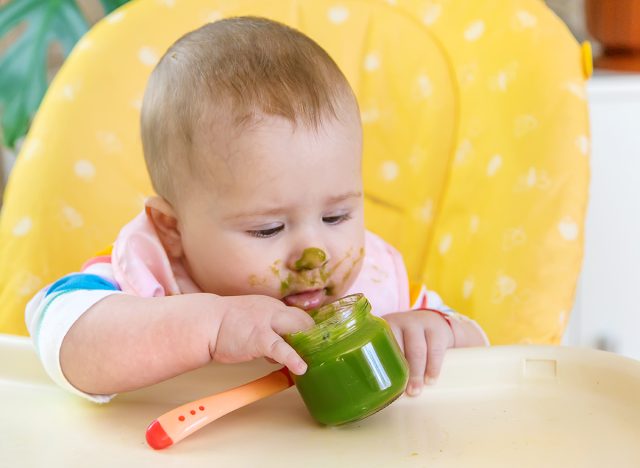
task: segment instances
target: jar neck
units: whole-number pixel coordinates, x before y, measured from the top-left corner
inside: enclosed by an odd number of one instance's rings
[[[370,316],[371,305],[363,294],[353,294],[309,312],[316,324],[311,329],[291,334],[284,338],[302,357],[311,355],[320,349],[324,349],[344,339],[355,332]]]

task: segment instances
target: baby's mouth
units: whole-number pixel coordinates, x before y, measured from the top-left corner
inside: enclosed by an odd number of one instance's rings
[[[324,301],[328,296],[326,288],[320,289],[312,289],[285,296],[282,300],[286,305],[297,307],[306,311],[316,308],[323,304]]]

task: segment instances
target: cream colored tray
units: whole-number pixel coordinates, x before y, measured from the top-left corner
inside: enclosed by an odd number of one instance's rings
[[[95,405],[68,394],[48,382],[29,340],[0,335],[0,466],[83,466],[156,467],[160,466],[217,467],[224,466],[369,467],[424,466],[640,467],[640,362],[599,351],[567,348],[528,346],[457,350],[448,351],[440,381],[416,398],[401,397],[394,404],[366,420],[339,428],[321,427],[312,421],[294,388],[227,415],[174,446],[162,451],[154,451],[145,444],[145,428],[153,419],[180,404],[251,380],[269,372],[275,367],[261,361],[239,366],[213,365],[141,391],[120,395],[109,405]]]

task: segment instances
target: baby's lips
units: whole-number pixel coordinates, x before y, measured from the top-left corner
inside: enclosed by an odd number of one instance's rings
[[[286,296],[282,299],[284,303],[290,306],[297,307],[304,310],[310,310],[319,307],[323,302],[326,297],[326,291],[323,289],[316,289],[314,290],[306,291]]]

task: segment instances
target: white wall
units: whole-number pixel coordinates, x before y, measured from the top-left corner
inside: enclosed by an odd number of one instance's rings
[[[565,344],[605,348],[640,360],[640,74],[633,75],[601,73],[595,75],[589,83],[588,92],[590,102],[592,141],[590,200],[585,235],[585,258],[574,310],[564,340]]]

